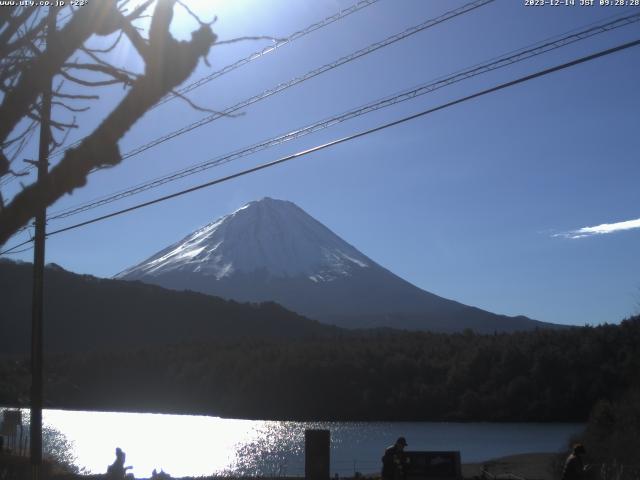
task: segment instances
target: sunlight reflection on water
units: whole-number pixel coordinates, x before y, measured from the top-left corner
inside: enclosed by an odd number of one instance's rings
[[[331,430],[331,474],[353,475],[355,471],[369,473],[379,471],[382,451],[400,435],[407,436],[410,450],[460,450],[463,462],[475,462],[506,455],[529,452],[554,452],[564,448],[570,436],[581,430],[582,424],[522,424],[399,422],[285,422],[242,420],[203,416],[46,410],[43,423],[63,433],[72,444],[79,466],[93,473],[102,473],[113,460],[115,447],[121,447],[127,454],[126,464],[134,467],[132,471],[136,477],[149,477],[153,469],[162,469],[173,476],[198,476],[215,474],[304,476],[304,429],[309,428],[324,428]]]

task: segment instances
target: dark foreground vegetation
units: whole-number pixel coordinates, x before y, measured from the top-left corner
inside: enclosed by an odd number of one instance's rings
[[[45,395],[48,406],[65,408],[207,413],[231,417],[281,419],[527,421],[585,421],[598,401],[601,412],[640,382],[640,316],[615,325],[497,335],[415,333],[383,331],[292,339],[246,340],[232,339],[99,353],[60,354],[47,358]],[[25,404],[28,397],[28,361],[9,359],[0,361],[0,404]]]
[[[615,460],[618,465],[624,465],[627,469],[635,472],[635,479],[640,478],[640,389],[633,388],[614,400],[601,400],[594,406],[586,430],[576,439],[588,446],[589,461],[596,463],[609,462]]]

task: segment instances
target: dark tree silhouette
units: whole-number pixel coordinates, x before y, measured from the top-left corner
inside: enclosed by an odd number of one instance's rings
[[[0,178],[19,174],[14,164],[40,119],[40,100],[43,90],[54,79],[53,101],[73,114],[87,109],[74,107],[74,102],[98,98],[93,89],[108,85],[121,84],[128,90],[118,105],[81,142],[68,149],[43,180],[26,186],[6,206],[0,196],[0,246],[4,243],[33,217],[36,211],[53,203],[65,194],[85,185],[89,172],[95,168],[116,166],[122,159],[117,142],[152,106],[190,76],[201,57],[206,57],[217,38],[210,25],[200,22],[200,27],[192,33],[191,41],[177,41],[169,30],[177,0],[149,0],[130,12],[126,11],[127,0],[100,0],[71,10],[70,15],[54,33],[45,36],[47,16],[43,9],[28,7],[7,7],[0,10],[0,152]],[[143,73],[136,74],[105,61],[103,55],[115,47],[99,50],[88,48],[87,41],[94,36],[117,34],[116,42],[129,41],[145,63]],[[75,119],[68,121],[54,119],[51,124],[52,129],[64,131],[77,126]],[[146,38],[135,23],[153,7]],[[63,142],[53,137],[52,148]]]

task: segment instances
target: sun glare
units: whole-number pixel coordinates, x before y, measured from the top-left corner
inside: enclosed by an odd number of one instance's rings
[[[93,473],[103,473],[114,460],[116,447],[121,448],[127,455],[125,465],[133,467],[131,471],[137,477],[149,477],[154,469],[164,471],[174,476],[186,476],[198,472],[222,472],[230,470],[236,462],[235,452],[238,445],[251,441],[257,434],[254,422],[249,421],[190,415],[162,415],[142,413],[88,412],[74,412],[48,409],[44,422],[54,428],[63,425],[65,434],[74,444],[73,455],[80,460],[80,465]]]

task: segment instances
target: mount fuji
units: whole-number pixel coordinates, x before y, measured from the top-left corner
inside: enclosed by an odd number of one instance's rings
[[[454,332],[469,328],[479,333],[506,332],[556,326],[522,317],[509,317],[492,313],[443,298],[414,286],[376,263],[291,202],[266,198],[250,203],[187,236],[178,242],[156,253],[146,260],[116,275],[118,279],[140,281],[178,290],[191,290],[234,300],[251,302],[274,301],[298,313],[319,321],[349,328],[389,327],[402,329]]]

